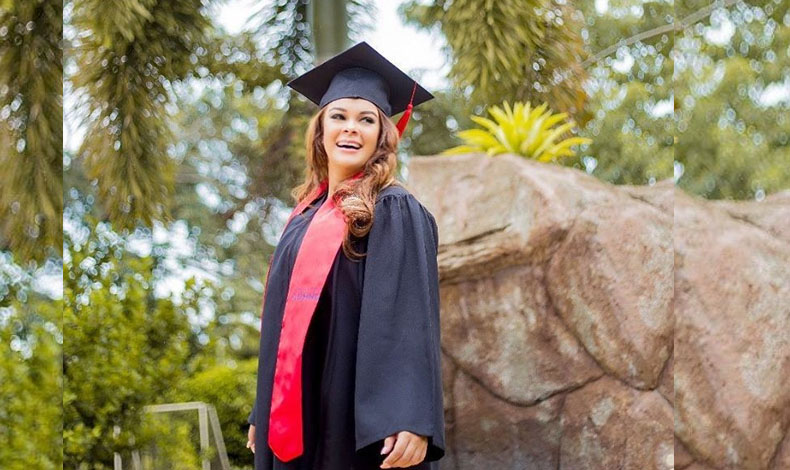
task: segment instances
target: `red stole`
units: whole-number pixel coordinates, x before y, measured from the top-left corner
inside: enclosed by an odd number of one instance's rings
[[[268,432],[268,442],[275,455],[282,461],[289,461],[303,454],[302,387],[302,351],[308,328],[330,270],[346,233],[346,219],[332,198],[328,197],[313,217],[302,240],[292,271],[283,317],[274,376]],[[289,217],[288,222],[327,189],[328,181],[324,180],[310,195],[302,200]],[[364,175],[361,171],[350,178],[355,179]]]

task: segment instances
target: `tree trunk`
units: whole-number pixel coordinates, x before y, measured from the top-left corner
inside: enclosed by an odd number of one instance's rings
[[[310,2],[308,6],[308,18],[311,25],[316,54],[316,66],[349,47],[347,0],[324,0]]]

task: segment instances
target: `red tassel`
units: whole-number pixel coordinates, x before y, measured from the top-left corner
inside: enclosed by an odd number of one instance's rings
[[[411,112],[413,107],[412,104],[409,104],[403,115],[397,124],[398,132],[401,137],[410,118]]]
[[[411,115],[413,107],[413,101],[416,90],[417,84],[415,80],[414,84],[413,89],[411,96],[410,101],[404,113],[398,122],[396,126],[399,132],[399,137],[402,135],[407,125]]]

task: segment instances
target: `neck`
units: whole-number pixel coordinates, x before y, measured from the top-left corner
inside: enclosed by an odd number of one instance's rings
[[[328,173],[328,198],[331,198],[335,191],[338,185],[347,179],[353,177],[363,170],[355,170],[351,172],[347,172],[342,170],[334,170],[330,169]]]

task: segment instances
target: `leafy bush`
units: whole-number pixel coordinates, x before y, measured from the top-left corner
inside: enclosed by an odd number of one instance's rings
[[[185,380],[196,338],[188,319],[188,312],[198,312],[199,288],[191,281],[187,283],[180,302],[154,296],[153,282],[154,260],[150,257],[138,257],[126,251],[122,241],[105,223],[82,226],[87,234],[84,241],[74,241],[69,232],[65,232],[64,283],[64,342],[63,367],[64,389],[62,401],[64,422],[63,439],[64,467],[84,469],[112,468],[114,452],[126,454],[133,449],[145,447],[156,434],[145,428],[143,406],[170,401],[174,390]]]
[[[62,379],[61,368],[62,334],[60,317],[63,306],[63,299],[49,297],[32,289],[33,281],[31,273],[15,265],[7,253],[0,253],[0,466],[3,470],[58,469],[63,467],[62,446],[62,415],[61,411]]]
[[[218,365],[196,374],[188,379],[179,391],[178,401],[201,401],[213,405],[217,412],[225,444],[229,459],[233,465],[253,465],[253,455],[250,450],[246,448],[248,426],[247,419],[253,405],[256,393],[257,358],[239,362],[234,365]]]

